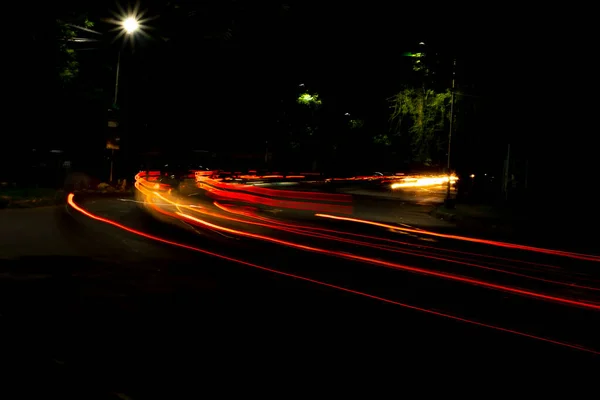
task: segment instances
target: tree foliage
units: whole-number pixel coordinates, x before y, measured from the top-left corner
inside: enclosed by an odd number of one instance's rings
[[[79,72],[79,63],[76,50],[73,45],[76,41],[77,37],[77,32],[73,25],[62,20],[56,20],[57,38],[57,48],[56,63],[57,77],[59,81],[63,86],[68,85],[73,83]],[[83,17],[82,26],[87,29],[93,28],[94,23]]]
[[[307,106],[317,108],[318,106],[322,105],[322,100],[320,99],[318,94],[311,94],[307,92],[301,94],[297,99],[298,104],[306,105]]]
[[[393,131],[396,136],[409,135],[412,149],[413,158],[418,161],[430,164],[435,158],[435,154],[441,150],[446,139],[444,132],[450,117],[449,113],[451,94],[450,90],[440,93],[436,92],[431,89],[416,88],[405,88],[390,99],[392,110],[390,118],[393,123]],[[376,143],[391,144],[391,139],[386,135],[382,135],[386,137],[375,137]]]
[[[364,120],[360,119],[350,119],[348,123],[349,128],[354,130],[359,129],[364,127]]]

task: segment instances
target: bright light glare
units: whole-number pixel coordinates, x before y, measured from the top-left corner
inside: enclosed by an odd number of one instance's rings
[[[149,38],[150,36],[148,32],[151,28],[147,23],[157,18],[146,16],[147,9],[142,11],[139,9],[140,5],[139,1],[135,2],[135,6],[124,9],[117,0],[116,4],[118,11],[109,10],[113,17],[114,18],[107,18],[102,20],[115,26],[110,30],[118,33],[111,40],[114,42],[123,37],[123,47],[128,41],[133,49],[134,43],[137,39]]]
[[[123,27],[127,33],[131,34],[135,32],[139,27],[139,23],[138,22],[134,17],[129,17],[123,21]]]
[[[455,183],[459,178],[453,175],[449,177],[447,176],[437,176],[423,177],[413,178],[409,177],[402,179],[402,182],[394,183],[390,186],[393,189],[412,187],[424,187],[429,186],[440,185],[446,183],[450,180],[450,183]]]

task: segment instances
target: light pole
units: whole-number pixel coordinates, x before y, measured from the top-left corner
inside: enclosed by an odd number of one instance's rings
[[[115,81],[114,96],[113,105],[116,106],[118,97],[119,78],[120,72],[120,64],[121,52],[119,49],[118,55],[116,69],[116,76]]]
[[[125,34],[132,35],[137,31],[140,27],[138,20],[134,17],[129,17],[121,21],[121,26]],[[118,56],[116,70],[115,89],[114,100],[114,104],[117,104],[118,95],[118,91],[120,71],[120,67],[121,51],[119,51]]]
[[[125,34],[132,35],[140,28],[138,20],[134,17],[130,16],[121,21],[121,26]],[[116,72],[114,93],[114,97],[113,106],[116,107],[118,98],[119,81],[120,73],[120,68],[121,52],[119,49],[116,68]],[[111,156],[110,167],[109,182],[113,182],[114,156],[115,146],[111,146]]]
[[[447,172],[448,176],[447,189],[446,200],[447,206],[452,205],[450,204],[451,182],[451,172],[450,168],[451,154],[451,144],[453,127],[454,113],[455,87],[455,77],[456,63],[456,59],[453,60],[452,78],[451,95],[449,132],[448,139],[447,162]]]

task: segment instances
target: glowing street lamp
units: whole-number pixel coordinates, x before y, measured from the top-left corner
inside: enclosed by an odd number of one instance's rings
[[[122,24],[123,28],[127,34],[132,34],[139,29],[139,24],[136,18],[134,17],[129,17],[124,20]]]
[[[121,25],[123,31],[128,35],[132,35],[140,29],[140,25],[136,17],[132,16],[123,19]],[[117,105],[119,78],[120,66],[121,51],[119,51],[118,56],[116,71],[115,89],[114,100],[114,105]],[[114,156],[114,152],[115,148],[113,146],[111,149],[110,171],[109,178],[109,182],[113,182]]]
[[[111,31],[118,31],[118,34],[113,38],[113,42],[122,37],[123,37],[123,47],[129,41],[133,48],[135,38],[139,35],[149,36],[146,30],[150,28],[145,24],[156,17],[144,17],[147,10],[141,11],[139,9],[140,4],[138,0],[135,6],[126,10],[118,3],[116,4],[118,8],[118,12],[111,11],[114,18],[106,19],[104,21],[115,26]],[[119,51],[117,60],[115,81],[114,98],[113,106],[117,108],[120,71],[120,67],[121,51]],[[119,146],[111,146],[111,155],[109,182],[113,180],[114,151]]]
[[[105,19],[105,22],[116,26],[110,30],[119,32],[113,39],[113,42],[123,37],[123,47],[128,41],[133,48],[134,42],[138,35],[149,36],[146,31],[151,28],[146,24],[157,17],[145,17],[146,12],[147,10],[142,11],[138,10],[140,5],[138,1],[135,7],[126,10],[117,2],[118,12],[111,11],[113,18]],[[120,53],[119,51],[117,64],[114,102],[115,106],[117,104],[120,60]]]
[[[129,16],[121,21],[121,26],[122,32],[132,36],[136,31],[140,30],[140,24],[138,20],[135,16]],[[115,93],[114,97],[114,101],[115,107],[117,103],[118,93],[119,73],[120,67],[120,58],[121,52],[119,52],[118,56],[116,72]]]
[[[133,15],[122,20],[121,26],[124,32],[129,35],[133,35],[140,27],[140,25],[138,21]],[[118,92],[120,69],[120,65],[121,51],[119,51],[118,56],[116,70],[115,88],[114,97],[114,106],[116,107],[118,96]],[[114,157],[114,153],[115,147],[111,147],[111,154],[110,167],[109,182],[113,182]]]

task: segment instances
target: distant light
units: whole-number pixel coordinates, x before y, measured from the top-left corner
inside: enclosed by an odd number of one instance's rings
[[[303,83],[299,84],[299,87],[304,87],[305,85],[306,84]]]
[[[471,174],[470,176],[471,178],[475,178],[475,174]]]
[[[412,176],[414,177],[407,176],[400,179],[402,181],[391,184],[391,189],[407,188],[414,187],[422,187],[439,185],[448,183],[455,184],[458,179],[458,177],[452,174],[449,178],[447,175],[435,175],[433,176]]]
[[[425,43],[424,42],[420,42],[419,45],[425,45]]]
[[[139,23],[138,22],[134,17],[129,17],[123,21],[123,27],[127,33],[131,34],[135,32],[139,27]]]
[[[347,116],[350,116],[350,113],[346,113],[343,115]]]
[[[51,153],[63,153],[63,151],[61,150],[50,150]]]

